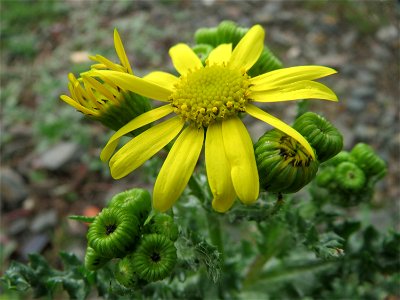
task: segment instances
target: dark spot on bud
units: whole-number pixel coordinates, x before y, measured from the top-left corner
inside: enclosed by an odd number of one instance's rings
[[[106,228],[106,234],[109,235],[115,231],[117,227],[115,224],[110,224],[112,225],[107,225]]]
[[[161,257],[159,253],[157,252],[153,252],[150,256],[151,260],[154,262],[159,262],[161,259]]]

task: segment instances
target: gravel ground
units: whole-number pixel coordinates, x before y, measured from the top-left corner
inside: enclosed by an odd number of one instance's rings
[[[83,225],[65,219],[68,214],[81,214],[94,207],[101,207],[111,194],[130,186],[135,182],[143,186],[150,186],[137,172],[119,181],[110,180],[106,166],[99,162],[98,155],[110,132],[98,125],[80,119],[72,109],[61,103],[57,96],[67,92],[67,72],[80,70],[85,65],[87,53],[97,53],[113,57],[112,32],[114,27],[118,28],[137,74],[143,74],[152,69],[168,70],[172,68],[168,55],[169,47],[178,42],[193,42],[192,35],[198,27],[218,25],[220,21],[229,19],[248,27],[258,22],[267,30],[266,43],[287,66],[318,64],[336,68],[340,73],[323,81],[339,95],[339,104],[313,100],[310,110],[324,115],[344,133],[346,150],[359,142],[369,143],[388,163],[389,174],[379,185],[373,203],[377,210],[377,223],[382,219],[388,224],[398,223],[400,133],[399,128],[399,6],[393,1],[226,1],[219,0],[189,1],[147,1],[131,3],[127,1],[89,1],[67,0],[61,3],[64,10],[60,17],[37,29],[32,29],[39,37],[36,54],[25,60],[16,59],[5,50],[2,56],[1,86],[8,92],[15,86],[21,88],[5,100],[15,99],[19,110],[14,108],[15,116],[7,110],[8,105],[3,98],[5,119],[0,128],[7,136],[6,143],[2,138],[1,165],[2,227],[6,229],[0,236],[0,241],[4,246],[6,258],[25,260],[28,252],[41,252],[54,259],[61,248],[82,254],[85,230]],[[50,134],[37,129],[37,123],[49,124],[59,117],[70,118],[60,139],[49,138]],[[294,103],[274,103],[265,107],[270,113],[292,123],[296,107]],[[264,124],[250,123],[254,140],[269,127]],[[72,236],[67,245],[65,235]],[[84,137],[78,142],[79,132]],[[29,116],[21,120],[24,112]],[[109,49],[104,53],[98,50]]]

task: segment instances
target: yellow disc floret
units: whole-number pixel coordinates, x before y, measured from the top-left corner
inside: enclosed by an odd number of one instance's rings
[[[221,65],[215,65],[213,66],[207,66],[201,69],[190,72],[186,75],[181,76],[179,82],[175,88],[175,92],[171,95],[170,100],[175,112],[179,115],[186,121],[192,122],[199,127],[206,127],[215,121],[224,119],[237,114],[242,111],[245,111],[245,106],[247,102],[247,92],[249,85],[249,75],[243,74],[238,70],[233,70]]]

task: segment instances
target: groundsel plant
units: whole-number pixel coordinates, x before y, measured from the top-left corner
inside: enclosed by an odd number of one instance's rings
[[[168,50],[175,72],[154,71],[142,77],[135,75],[117,30],[114,31],[114,43],[119,62],[115,63],[100,55],[90,57],[97,62],[89,70],[77,75],[69,74],[69,95],[61,95],[62,100],[90,118],[115,131],[101,152],[101,161],[108,162],[113,179],[120,179],[144,164],[154,185],[152,192],[137,186],[113,196],[96,217],[74,216],[69,218],[88,224],[86,253],[82,260],[70,253],[61,253],[64,271],[55,270],[39,255],[31,255],[29,265],[14,262],[1,279],[7,291],[16,290],[22,295],[59,297],[59,285],[73,298],[101,297],[105,299],[305,299],[382,299],[396,295],[399,266],[400,235],[395,230],[382,233],[353,213],[360,206],[369,207],[374,195],[375,185],[386,175],[386,164],[369,145],[360,142],[348,151],[343,150],[343,135],[327,118],[306,109],[308,99],[330,100],[326,105],[334,105],[338,98],[332,90],[316,80],[338,73],[334,69],[324,66],[296,66],[284,68],[279,60],[265,44],[265,29],[260,24],[245,29],[230,21],[225,21],[213,28],[201,28],[194,34],[194,44],[177,43]],[[266,112],[266,103],[298,100],[298,115],[291,126]],[[265,123],[266,132],[253,142],[243,120],[245,114]],[[127,134],[131,140],[117,150],[119,142]],[[168,153],[163,164],[155,154],[161,151]],[[150,104],[154,99],[155,109]]]

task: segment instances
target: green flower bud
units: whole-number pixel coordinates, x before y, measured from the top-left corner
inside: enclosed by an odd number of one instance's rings
[[[357,165],[364,171],[366,175],[371,177],[376,175],[379,179],[384,177],[387,171],[386,164],[379,156],[377,156],[373,149],[369,145],[362,143],[358,143],[351,151],[350,153],[354,158]]]
[[[306,149],[294,139],[278,130],[274,129],[265,133],[254,146],[256,161],[259,173],[260,183],[265,190],[272,192],[291,193],[296,192],[310,182],[315,176],[318,169],[319,163],[311,158]]]
[[[354,158],[352,157],[348,151],[340,151],[339,153],[329,160],[329,162],[326,162],[331,166],[336,166],[343,162],[355,162]]]
[[[311,112],[307,112],[296,119],[293,125],[293,128],[303,135],[315,150],[319,161],[323,162],[333,157],[340,152],[343,147],[343,138],[340,132],[329,122],[323,117]]]
[[[204,66],[206,60],[210,53],[210,52],[215,48],[210,45],[206,44],[199,44],[192,47],[193,51],[198,55]]]
[[[85,254],[84,263],[86,269],[93,271],[98,269],[105,265],[110,259],[110,258],[103,257],[98,254],[93,248],[89,247],[88,246]]]
[[[366,180],[364,172],[355,164],[351,162],[341,162],[335,169],[335,180],[338,184],[339,188],[345,191],[352,192],[357,192],[361,190],[365,187]]]
[[[223,21],[217,27],[211,28],[201,28],[196,31],[195,36],[195,41],[197,45],[209,45],[215,48],[219,45],[228,43],[232,44],[232,48],[235,48],[239,42],[247,32],[248,28],[239,27],[237,24],[231,21]],[[262,53],[257,61],[248,72],[249,75],[253,77],[267,72],[282,68],[282,64],[266,46],[265,46]],[[198,46],[194,46],[194,51]]]
[[[151,282],[161,280],[170,275],[175,266],[177,259],[176,249],[172,241],[164,235],[156,234],[151,234],[147,235],[144,235],[140,244],[133,254],[132,258],[133,269],[141,279]]]
[[[328,168],[319,169],[321,170],[317,173],[316,180],[316,184],[321,187],[327,187],[334,181],[335,173],[335,168],[331,167],[326,167]]]
[[[120,193],[114,196],[109,203],[107,207],[115,207],[119,209],[126,209],[132,212],[138,219],[141,225],[143,224],[147,218],[152,208],[151,203],[151,195],[147,190],[143,189],[132,189]]]
[[[178,237],[179,232],[178,227],[174,222],[173,218],[169,215],[161,213],[155,215],[145,227],[145,232],[151,233],[155,233],[163,235],[167,237],[172,241],[176,241]]]
[[[133,248],[139,235],[139,222],[134,214],[126,210],[122,210],[115,207],[103,209],[100,214],[96,217],[95,221],[91,223],[87,234],[88,244],[101,256],[109,258],[123,256]]]
[[[133,260],[132,255],[128,255],[126,256],[120,260],[117,265],[115,270],[114,275],[118,283],[127,288],[133,288],[137,286],[138,284],[139,279],[136,272],[135,271],[133,265]]]

